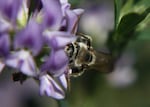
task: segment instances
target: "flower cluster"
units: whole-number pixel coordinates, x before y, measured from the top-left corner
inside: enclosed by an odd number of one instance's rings
[[[16,2],[13,0],[1,0],[0,3],[0,73],[4,67],[10,67],[14,69],[14,71],[35,79],[39,81],[40,85],[40,95],[46,94],[48,96],[58,99],[63,99],[65,96],[65,89],[67,89],[67,85],[68,65],[68,58],[64,50],[64,49],[67,44],[76,40],[75,34],[77,30],[77,27],[80,16],[83,12],[83,9],[71,9],[69,4],[67,0],[37,0],[41,5],[40,9],[36,8],[32,12],[29,7],[30,7],[31,1],[27,0],[16,0]]]

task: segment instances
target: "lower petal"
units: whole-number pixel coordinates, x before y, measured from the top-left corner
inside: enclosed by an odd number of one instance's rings
[[[42,95],[46,94],[47,96],[52,97],[58,99],[63,99],[65,96],[65,94],[61,87],[58,85],[52,77],[46,74],[46,75],[41,76],[40,79],[40,94]]]

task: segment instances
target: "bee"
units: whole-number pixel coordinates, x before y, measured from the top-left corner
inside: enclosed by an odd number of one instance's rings
[[[73,42],[69,44],[65,47],[65,51],[67,55],[69,58],[69,68],[70,72],[69,75],[75,77],[77,77],[83,74],[84,72],[85,71],[91,69],[97,70],[103,72],[107,72],[111,71],[112,67],[112,59],[111,54],[106,53],[102,52],[97,52],[96,49],[95,51],[91,45],[92,41],[91,37],[87,35],[82,34],[78,34],[77,37],[76,41]]]

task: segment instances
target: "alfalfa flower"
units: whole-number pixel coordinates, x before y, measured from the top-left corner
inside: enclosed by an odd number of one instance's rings
[[[19,2],[11,2],[14,0],[1,0],[0,3],[0,17],[0,72],[3,68],[8,66],[14,68],[16,72],[17,72],[37,80],[40,85],[40,95],[46,94],[48,96],[58,99],[63,99],[65,96],[65,90],[67,89],[68,69],[69,59],[64,49],[65,49],[66,45],[76,40],[76,33],[80,16],[83,12],[83,9],[76,9],[72,10],[67,0],[41,0],[42,6],[41,10],[32,12],[30,16],[26,10],[21,14],[26,16],[22,17],[19,17],[21,13],[21,9],[28,10],[27,4],[23,7],[27,0],[16,0]],[[48,51],[43,50],[46,48]],[[21,21],[26,21],[22,23]],[[23,82],[22,80],[19,81]]]

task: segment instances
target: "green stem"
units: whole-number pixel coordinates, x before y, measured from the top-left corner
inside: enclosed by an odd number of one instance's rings
[[[58,102],[58,107],[68,107],[68,103],[67,100],[60,100],[56,101]]]

